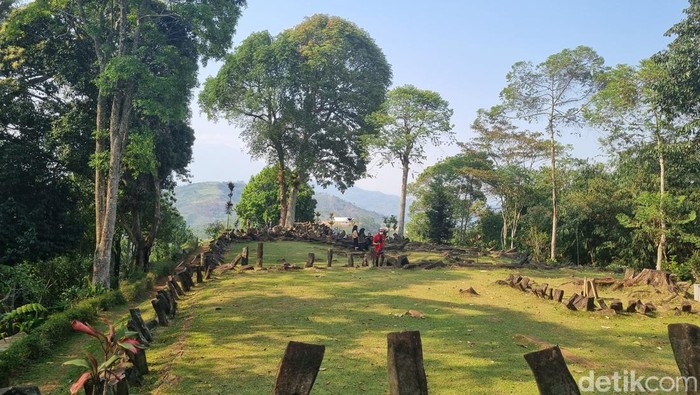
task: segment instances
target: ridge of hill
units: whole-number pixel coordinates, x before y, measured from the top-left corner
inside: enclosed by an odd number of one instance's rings
[[[386,208],[390,206],[392,197],[396,202],[394,207],[398,207],[398,197],[358,188],[351,188],[343,194],[336,190],[330,189],[325,190],[316,188],[314,197],[317,201],[316,211],[321,214],[321,220],[327,220],[332,212],[334,217],[352,217],[358,225],[370,229],[377,229],[383,222],[383,218],[396,210],[390,211]],[[204,227],[213,222],[220,221],[226,224],[225,204],[228,198],[229,191],[226,182],[200,182],[175,186],[176,207],[188,225],[197,236],[204,237]],[[238,203],[243,189],[246,183],[242,181],[236,181],[232,201],[234,205]],[[234,211],[230,219],[230,224],[235,223],[237,217]]]

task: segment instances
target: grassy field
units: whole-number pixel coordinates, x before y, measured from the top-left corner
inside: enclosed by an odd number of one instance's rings
[[[460,268],[413,271],[381,268],[342,268],[345,258],[339,255],[333,267],[286,271],[272,270],[218,273],[207,283],[199,286],[180,301],[178,315],[169,327],[155,329],[156,342],[147,352],[151,372],[143,389],[132,389],[133,394],[265,394],[271,392],[278,364],[289,340],[326,345],[325,357],[313,390],[313,394],[387,394],[386,335],[393,331],[420,330],[429,391],[434,394],[529,394],[538,392],[533,377],[522,355],[558,343],[576,380],[594,370],[597,375],[612,375],[615,371],[634,370],[640,375],[678,375],[665,327],[672,322],[700,323],[696,315],[675,316],[662,311],[654,318],[631,313],[610,317],[599,313],[571,312],[563,306],[493,283],[514,271],[497,268]],[[77,339],[51,358],[15,381],[41,384],[42,394],[66,394],[69,380],[76,372],[60,365],[61,361],[79,356],[81,345]],[[282,259],[303,266],[308,252],[315,252],[324,267],[327,246],[302,243],[265,243],[265,267],[272,268]],[[561,288],[569,295],[577,288],[571,283],[575,277],[603,277],[609,274],[566,270],[525,270],[520,273]],[[661,305],[661,297],[652,290],[639,289],[637,295]],[[480,296],[465,296],[458,291],[471,286],[479,292]],[[600,296],[629,298],[627,293],[613,293],[603,289]],[[152,316],[150,305],[145,302],[140,306],[147,320]],[[404,315],[409,309],[425,313],[422,319]],[[242,245],[233,245],[229,259],[239,252]],[[441,257],[424,254],[419,259],[436,260]],[[251,245],[251,262],[255,261],[255,247]]]

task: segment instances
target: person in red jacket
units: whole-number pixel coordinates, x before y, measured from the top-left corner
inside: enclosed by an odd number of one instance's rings
[[[383,255],[383,251],[385,243],[386,237],[386,229],[380,228],[378,233],[374,236],[372,240],[372,244],[375,250],[374,259],[374,266],[379,266],[379,255]]]

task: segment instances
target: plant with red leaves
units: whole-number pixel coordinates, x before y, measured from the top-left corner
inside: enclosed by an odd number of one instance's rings
[[[111,322],[105,319],[108,329],[104,334],[88,324],[76,320],[72,321],[72,329],[98,339],[104,358],[101,363],[91,352],[86,352],[85,358],[76,359],[65,362],[64,365],[73,365],[87,368],[70,387],[70,394],[77,394],[90,379],[94,383],[91,395],[97,395],[98,388],[102,388],[103,393],[107,394],[107,388],[116,384],[125,377],[125,371],[129,361],[127,351],[134,354],[145,347],[135,338],[139,333],[128,331],[123,326],[117,330]],[[103,386],[96,383],[103,383]]]

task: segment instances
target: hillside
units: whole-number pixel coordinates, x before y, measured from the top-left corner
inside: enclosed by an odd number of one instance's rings
[[[338,196],[334,195],[332,190],[317,190],[314,197],[317,201],[317,210],[321,215],[321,219],[326,220],[332,212],[336,216],[342,216],[353,217],[358,224],[369,229],[374,229],[379,227],[385,217],[397,211],[397,210],[390,211],[385,209],[391,205],[391,198],[395,199],[395,207],[398,207],[398,197],[384,194],[377,192],[363,190],[359,188],[352,188],[343,195],[336,191]],[[175,187],[176,207],[187,223],[198,236],[204,236],[204,228],[207,224],[217,221],[226,222],[225,205],[227,198],[228,190],[226,182],[200,182]],[[242,191],[245,185],[244,181],[236,181],[232,200],[234,205],[238,203]],[[236,218],[235,211],[230,220],[231,224],[235,223]]]

